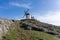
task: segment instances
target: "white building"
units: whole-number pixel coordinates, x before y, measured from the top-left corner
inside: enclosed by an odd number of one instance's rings
[[[31,15],[28,13],[26,13],[26,19],[31,19]]]

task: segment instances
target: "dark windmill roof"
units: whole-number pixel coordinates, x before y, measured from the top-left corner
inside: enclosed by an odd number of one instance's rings
[[[28,13],[26,13],[26,15],[31,15]]]

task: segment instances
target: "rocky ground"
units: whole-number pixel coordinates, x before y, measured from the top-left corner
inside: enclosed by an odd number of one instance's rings
[[[2,35],[3,36],[8,32],[9,28],[13,22],[11,20],[5,19],[0,18],[0,40],[2,39]]]
[[[16,20],[12,20],[4,19],[0,18],[0,39],[3,40],[40,40],[41,38],[45,40],[60,40],[60,32],[59,29],[60,31],[60,26],[56,26],[54,25],[41,22],[35,19],[28,19]]]

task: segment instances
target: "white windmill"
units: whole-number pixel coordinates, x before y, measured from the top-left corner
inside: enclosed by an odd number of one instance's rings
[[[25,17],[27,19],[31,19],[31,17],[28,11],[30,10],[28,9],[25,11],[23,12],[25,13],[23,17]]]

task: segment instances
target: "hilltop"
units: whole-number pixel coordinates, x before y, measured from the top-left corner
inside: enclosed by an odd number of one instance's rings
[[[27,19],[29,20],[24,19],[26,20],[21,20],[22,24],[21,22],[22,26],[21,27],[25,29],[33,30],[38,31],[44,32],[52,35],[56,35],[56,36],[60,37],[60,33],[59,29],[60,31],[60,26],[56,26],[51,24],[41,22],[35,19]]]
[[[13,20],[1,19],[3,20],[7,20],[7,22],[4,21],[4,25],[7,24],[5,25],[9,25],[6,23],[10,23],[10,26],[6,26],[8,27],[8,29],[5,35],[2,36],[2,40],[38,40],[42,39],[47,40],[60,40],[60,30],[59,32],[60,28],[59,26],[57,26],[50,24],[41,22],[35,19],[27,19],[17,20]],[[0,26],[1,26],[1,25],[0,24]],[[3,27],[4,27],[5,26],[3,26]],[[6,31],[6,30],[5,29],[5,31]]]

